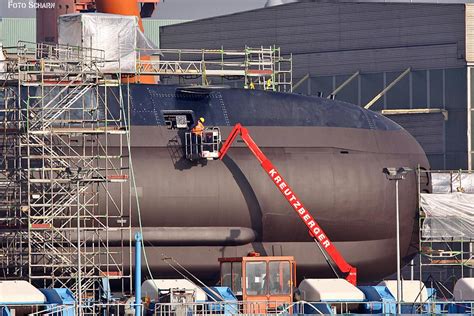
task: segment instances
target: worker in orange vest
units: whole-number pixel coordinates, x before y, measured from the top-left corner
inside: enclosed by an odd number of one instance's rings
[[[195,145],[195,153],[199,155],[201,155],[202,149],[201,147],[202,143],[202,138],[203,132],[205,128],[204,124],[205,120],[203,117],[200,117],[196,124],[194,126],[191,130],[192,134],[194,135],[193,137],[193,141]]]
[[[204,124],[205,120],[203,117],[200,117],[198,121],[192,129],[191,132],[197,135],[198,136],[202,136],[203,132],[205,128],[203,122]]]

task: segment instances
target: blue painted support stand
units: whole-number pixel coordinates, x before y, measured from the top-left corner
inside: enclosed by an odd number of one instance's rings
[[[140,316],[141,314],[141,252],[142,240],[142,236],[138,231],[135,235],[135,314],[136,316]]]

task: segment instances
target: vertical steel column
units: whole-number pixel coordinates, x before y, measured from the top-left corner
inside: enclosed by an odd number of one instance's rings
[[[80,206],[81,208],[80,196],[79,191],[80,193],[80,180],[78,180],[76,186],[78,194],[77,195],[77,212],[76,216],[77,222],[77,244],[76,242],[77,250],[77,281],[76,285],[77,289],[76,291],[78,306],[78,314],[82,316],[82,294],[83,296],[82,289],[82,276],[81,253],[81,229],[80,222],[81,216],[80,218],[81,211]]]
[[[403,300],[403,296],[401,280],[401,273],[400,238],[400,227],[399,204],[399,181],[405,179],[406,174],[413,169],[406,167],[393,168],[395,167],[387,167],[383,169],[383,173],[385,173],[388,180],[395,181],[396,212],[396,239],[397,267],[397,292],[396,297],[397,313],[401,315],[401,303]]]
[[[401,315],[401,303],[402,299],[401,294],[402,296],[401,281],[401,275],[400,264],[401,266],[400,257],[400,231],[399,208],[399,179],[395,180],[396,202],[396,238],[397,250],[396,248],[397,256],[397,313]]]
[[[470,242],[469,245],[469,251],[470,257],[473,255],[474,251],[474,243],[472,242]],[[474,269],[469,269],[469,277],[471,277],[471,279],[474,275],[473,271]]]
[[[467,147],[468,153],[468,170],[471,171],[473,167],[473,151],[472,144],[473,140],[472,135],[472,111],[473,113],[472,104],[472,79],[471,77],[472,73],[472,69],[470,65],[468,65],[467,68],[467,124],[467,131],[468,149]]]
[[[136,316],[140,316],[142,314],[141,307],[141,252],[142,240],[142,236],[140,232],[135,233],[135,314]]]

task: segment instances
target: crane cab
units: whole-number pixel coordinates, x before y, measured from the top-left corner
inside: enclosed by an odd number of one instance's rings
[[[185,132],[185,153],[188,160],[194,161],[204,159],[210,160],[214,160],[219,158],[219,149],[221,142],[221,135],[219,127],[211,127],[205,129],[201,136],[191,132]]]
[[[296,285],[296,263],[294,257],[290,256],[261,256],[254,254],[255,255],[245,257],[225,258],[219,258],[221,272],[220,281],[222,286],[230,287],[236,296],[243,301],[242,312],[245,314],[264,314],[282,311],[291,312],[291,305],[293,301],[293,290]]]

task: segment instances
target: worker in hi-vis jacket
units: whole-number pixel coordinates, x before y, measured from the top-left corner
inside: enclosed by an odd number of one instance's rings
[[[200,117],[196,124],[195,124],[191,130],[195,144],[196,153],[200,154],[201,152],[202,136],[205,129],[204,123],[205,121],[204,117]]]

